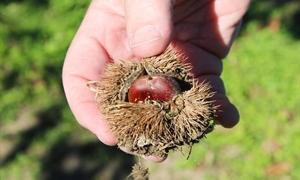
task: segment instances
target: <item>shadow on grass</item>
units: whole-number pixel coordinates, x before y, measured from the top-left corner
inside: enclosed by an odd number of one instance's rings
[[[46,135],[51,131],[52,134],[62,121],[62,110],[67,107],[65,103],[60,103],[54,105],[49,108],[44,110],[37,115],[38,119],[39,119],[37,124],[29,129],[20,133],[21,140],[14,147],[1,163],[0,166],[6,166],[15,161],[20,154],[32,156],[36,156],[41,162],[40,170],[42,177],[36,177],[37,179],[50,180],[86,180],[95,179],[114,180],[125,179],[131,172],[132,167],[135,161],[134,156],[126,154],[118,149],[117,147],[109,147],[104,145],[99,141],[89,141],[85,143],[77,142],[73,135],[71,138],[69,134],[58,134],[59,139],[50,146],[46,142],[52,140]],[[46,139],[43,145],[47,147],[46,153],[41,156],[35,153],[32,149],[36,140],[42,138]],[[58,129],[56,133],[60,133]],[[30,166],[30,162],[28,162],[28,166]]]
[[[37,124],[29,129],[21,132],[19,135],[21,138],[21,140],[14,148],[4,159],[1,163],[1,165],[5,165],[10,162],[14,160],[18,154],[27,151],[31,146],[34,140],[38,137],[42,137],[48,131],[52,129],[57,125],[58,121],[61,117],[61,105],[54,105],[48,109],[38,114],[38,118],[39,120]]]
[[[268,1],[252,0],[252,2],[248,11],[244,17],[243,20],[243,25],[241,30],[243,33],[243,28],[246,28],[248,23],[252,22],[253,21],[259,22],[259,24],[263,27],[265,27],[270,26],[270,22],[273,20],[277,21],[280,26],[285,28],[294,38],[299,39],[300,39],[300,28],[299,24],[300,12],[300,2],[296,0],[272,0]]]
[[[45,6],[47,6],[49,4],[49,0],[2,0],[0,4],[6,5],[10,3],[28,3],[38,7]]]
[[[57,142],[55,146],[53,146],[50,152],[47,157],[43,160],[43,164],[42,171],[44,175],[43,180],[50,180],[54,179],[59,180],[88,180],[92,179],[115,180],[124,179],[130,174],[134,161],[133,156],[125,154],[119,150],[115,147],[110,147],[100,144],[100,142],[90,142],[86,144],[82,145],[71,144],[66,137]]]

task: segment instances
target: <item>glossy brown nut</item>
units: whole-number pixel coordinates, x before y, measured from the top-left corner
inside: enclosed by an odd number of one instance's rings
[[[171,100],[174,96],[180,93],[181,93],[181,88],[177,81],[173,78],[169,76],[163,75],[147,75],[139,78],[132,84],[129,90],[128,96],[129,102],[138,103],[136,102],[147,100],[159,100],[167,102]]]

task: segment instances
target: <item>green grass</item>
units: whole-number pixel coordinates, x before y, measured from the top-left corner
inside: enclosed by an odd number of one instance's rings
[[[29,0],[23,1],[1,1],[0,24],[0,52],[1,58],[0,75],[0,116],[0,179],[16,180],[23,179],[27,180],[46,179],[123,179],[129,174],[134,160],[132,156],[126,155],[115,148],[104,146],[89,132],[78,125],[67,104],[61,84],[61,71],[65,54],[70,43],[84,15],[90,1],[74,2],[70,0],[57,0],[45,1]],[[297,14],[295,10],[299,6],[299,2],[294,6],[292,1],[284,6],[276,6],[273,11],[269,11],[274,4],[253,0],[254,4],[246,16],[245,24],[240,36],[235,43],[230,54],[224,61],[224,72],[222,76],[225,83],[230,100],[238,107],[241,117],[241,121],[235,128],[228,130],[219,127],[205,139],[194,147],[190,159],[185,163],[185,157],[179,158],[174,165],[174,171],[178,170],[199,171],[207,180],[222,179],[299,179],[300,145],[299,138],[300,134],[299,115],[300,99],[299,95],[300,49],[298,31],[293,22]],[[284,24],[276,32],[269,28],[262,28],[267,26],[268,18],[283,19]],[[113,174],[106,173],[108,168]],[[275,168],[275,173],[269,171]]]

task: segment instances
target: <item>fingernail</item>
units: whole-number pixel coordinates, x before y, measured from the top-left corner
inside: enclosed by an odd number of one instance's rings
[[[165,159],[166,161],[167,156],[167,155],[163,157],[149,156],[141,156],[148,161],[159,163],[164,161]]]
[[[135,32],[131,39],[130,46],[132,48],[142,46],[149,43],[153,42],[160,39],[162,37],[161,34],[160,30],[155,26],[154,25],[150,25],[142,28]]]

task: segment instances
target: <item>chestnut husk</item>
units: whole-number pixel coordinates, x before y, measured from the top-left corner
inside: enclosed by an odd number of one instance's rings
[[[105,116],[106,120],[110,126],[112,132],[117,139],[119,147],[125,148],[129,152],[141,155],[163,157],[167,155],[170,150],[179,148],[184,145],[191,146],[196,143],[215,128],[215,121],[212,120],[216,117],[215,113],[218,107],[214,105],[210,99],[215,93],[211,91],[211,87],[208,81],[199,83],[190,72],[192,67],[186,63],[183,55],[180,55],[171,48],[169,48],[163,53],[156,56],[145,58],[138,62],[131,60],[123,60],[118,63],[109,63],[106,70],[101,76],[101,80],[88,82],[89,87],[96,92],[95,101],[101,113]],[[153,75],[156,74],[161,74],[173,77],[181,86],[183,92],[175,96],[168,102],[156,100],[147,100],[137,103],[132,103],[128,101],[128,92],[132,83],[138,78],[144,75]]]

